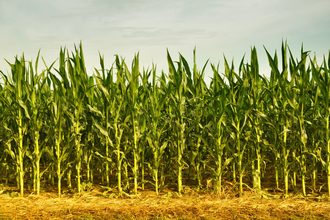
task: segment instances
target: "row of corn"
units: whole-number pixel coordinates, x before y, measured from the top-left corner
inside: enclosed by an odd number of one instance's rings
[[[240,196],[247,187],[259,192],[266,190],[279,190],[286,196],[293,192],[305,195],[321,191],[330,195],[330,130],[329,126],[330,108],[330,56],[326,56],[319,63],[302,49],[299,59],[293,56],[287,44],[283,42],[280,53],[272,55],[265,49],[270,68],[268,73],[260,73],[256,48],[251,48],[250,61],[242,60],[237,68],[225,59],[222,68],[207,62],[201,67],[197,67],[195,54],[191,65],[181,54],[175,62],[167,52],[168,70],[159,72],[156,68],[142,69],[139,65],[139,55],[135,56],[130,67],[118,55],[111,66],[105,67],[104,58],[100,56],[100,65],[91,73],[87,73],[81,45],[72,52],[61,49],[58,60],[50,65],[40,61],[39,53],[35,61],[26,61],[24,57],[16,58],[14,62],[8,62],[11,70],[7,73],[1,72],[0,89],[0,180],[3,185],[16,185],[21,195],[27,188],[38,194],[49,187],[56,187],[60,196],[66,188],[71,188],[80,194],[86,184],[96,184],[116,189],[118,193],[137,193],[145,188],[154,190],[157,194],[166,188],[174,188],[181,194],[186,186],[202,190],[206,189],[224,193],[229,182]],[[210,83],[205,79],[211,77]]]

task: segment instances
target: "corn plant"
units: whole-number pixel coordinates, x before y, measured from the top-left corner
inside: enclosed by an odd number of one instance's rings
[[[262,175],[261,170],[262,160],[263,138],[263,132],[264,134],[262,122],[267,121],[267,117],[265,113],[264,96],[265,91],[263,88],[268,88],[267,82],[259,72],[259,67],[256,49],[254,47],[251,51],[251,60],[250,65],[242,66],[243,76],[243,86],[247,89],[249,94],[247,98],[249,102],[249,108],[250,114],[248,114],[249,120],[250,130],[252,138],[251,145],[251,157],[253,181],[253,188],[259,191],[261,190],[261,177]]]
[[[138,186],[138,169],[139,169],[138,165],[140,156],[139,153],[139,141],[141,134],[141,128],[139,117],[140,119],[140,106],[138,102],[139,90],[139,79],[140,75],[139,68],[139,57],[138,55],[134,57],[132,64],[132,69],[131,73],[126,67],[125,71],[128,82],[128,88],[126,96],[128,99],[129,110],[130,114],[133,133],[133,165],[134,187],[134,193],[137,194]]]
[[[162,110],[164,109],[166,96],[166,91],[162,90],[156,82],[156,70],[157,69],[153,68],[152,73],[152,86],[149,91],[148,90],[149,94],[148,113],[151,115],[147,119],[148,124],[152,127],[146,135],[147,142],[152,154],[152,161],[149,166],[151,167],[155,190],[158,195],[160,186],[159,175],[162,157],[165,152],[166,147],[167,149],[168,142],[163,139],[164,133],[166,129],[166,121],[162,114]],[[163,77],[162,79],[164,83],[165,78]]]
[[[228,107],[228,100],[226,97],[228,96],[229,90],[228,86],[220,75],[218,67],[212,65],[213,73],[213,78],[211,82],[210,89],[210,98],[211,100],[210,105],[214,107],[209,111],[209,117],[214,118],[211,122],[211,128],[209,132],[210,136],[214,139],[214,148],[210,153],[211,157],[215,162],[214,175],[215,173],[215,191],[221,194],[222,190],[223,175],[225,169],[233,159],[231,156],[225,157],[225,153],[226,147],[228,143],[226,134],[228,131],[227,129],[228,117],[226,112]]]
[[[169,68],[169,80],[168,91],[170,95],[171,100],[171,104],[169,108],[169,114],[173,121],[173,128],[175,133],[176,133],[174,146],[176,147],[177,152],[176,156],[177,164],[177,182],[178,192],[180,195],[183,189],[183,184],[182,182],[183,176],[182,172],[186,164],[183,159],[184,152],[186,148],[186,124],[185,120],[186,104],[187,82],[186,73],[182,66],[182,61],[178,63],[178,68],[175,68],[174,64],[170,55],[168,51],[167,56]]]
[[[195,187],[200,190],[211,189],[222,194],[230,181],[239,195],[243,195],[245,186],[250,187],[262,195],[266,189],[282,190],[285,198],[293,192],[298,192],[305,196],[309,195],[310,191],[322,193],[323,185],[327,185],[330,197],[330,156],[329,105],[330,93],[329,84],[330,54],[320,63],[302,48],[299,59],[295,58],[286,43],[282,43],[280,55],[272,55],[265,49],[271,72],[261,72],[256,48],[252,48],[250,61],[241,60],[237,69],[224,58],[223,67],[206,62],[202,69],[197,68],[196,54],[194,50],[192,66],[181,53],[175,62],[167,51],[168,71],[159,72],[155,66],[146,70],[141,68],[138,53],[134,58],[130,67],[117,55],[108,69],[105,64],[105,59],[100,55],[100,69],[95,69],[93,73],[86,70],[82,46],[76,47],[72,53],[61,48],[58,60],[40,71],[38,67],[39,53],[35,62],[27,62],[23,57],[10,64],[10,73],[1,72],[0,93],[0,149],[5,153],[0,156],[0,172],[6,185],[16,183],[22,197],[25,189],[33,189],[38,195],[43,187],[57,185],[58,195],[72,189],[80,193],[90,184],[105,185],[107,189],[117,188],[120,195],[131,192],[137,194],[140,186],[144,189],[150,187],[159,195],[164,188],[176,187],[179,194],[185,193],[184,186]],[[206,76],[213,76],[209,85]]]
[[[33,166],[33,187],[38,196],[40,192],[40,179],[41,175],[40,166],[40,160],[43,152],[43,148],[39,145],[46,143],[40,140],[40,134],[43,127],[44,127],[43,122],[45,118],[44,115],[47,110],[44,106],[47,106],[47,101],[46,100],[49,96],[47,89],[46,78],[45,74],[47,70],[45,70],[38,74],[38,68],[39,52],[34,66],[34,68],[31,61],[29,64],[29,83],[27,87],[27,95],[29,102],[28,108],[30,112],[30,117],[31,117],[29,130],[32,134],[33,144],[32,158]]]
[[[330,81],[329,82],[330,74],[330,52],[327,61],[325,57],[322,66],[318,66],[316,62],[311,61],[312,76],[316,83],[316,87],[315,102],[317,111],[317,115],[322,117],[321,129],[325,131],[323,146],[324,144],[323,153],[324,151],[326,156],[325,160],[320,154],[319,158],[323,163],[326,169],[327,177],[328,194],[330,197],[330,138],[330,109],[329,105],[330,101],[330,89],[329,85]]]
[[[24,177],[25,173],[24,166],[24,160],[26,155],[27,149],[26,141],[25,137],[27,132],[28,122],[30,115],[26,104],[27,98],[27,92],[26,88],[28,80],[28,71],[26,65],[25,59],[23,56],[21,59],[15,58],[15,63],[10,64],[11,68],[11,79],[5,77],[5,88],[7,95],[8,100],[7,104],[10,104],[7,106],[14,114],[12,120],[13,126],[10,127],[13,129],[14,136],[13,138],[14,143],[10,142],[7,142],[7,152],[13,157],[11,158],[16,158],[17,169],[18,173],[18,179],[20,194],[22,197],[24,194]],[[15,145],[14,149],[11,148],[13,143]]]

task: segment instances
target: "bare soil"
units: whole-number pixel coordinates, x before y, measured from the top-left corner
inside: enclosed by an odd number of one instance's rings
[[[16,194],[3,192],[0,196],[0,219],[233,219],[330,219],[330,202],[325,198],[302,198],[294,197],[286,199],[282,198],[264,198],[251,193],[247,193],[238,199],[234,196],[216,195],[211,193],[207,193],[191,191],[180,196],[171,191],[165,192],[157,196],[153,191],[141,191],[137,196],[128,196],[119,197],[114,193],[104,192],[94,189],[92,191],[83,193],[79,195],[75,194],[67,194],[58,199],[56,193],[47,193],[45,192],[38,196],[31,194],[24,197],[18,197]]]

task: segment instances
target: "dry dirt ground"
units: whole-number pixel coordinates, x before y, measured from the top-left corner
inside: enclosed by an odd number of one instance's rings
[[[105,194],[98,191],[92,191],[87,193],[83,193],[79,195],[65,195],[61,198],[57,198],[56,193],[43,193],[39,196],[32,195],[28,195],[22,198],[10,193],[2,193],[0,196],[0,219],[110,219],[218,219],[330,219],[330,203],[327,199],[305,198],[291,198],[287,199],[273,198],[262,198],[253,194],[247,194],[240,198],[213,195],[209,193],[198,193],[194,192],[185,194],[180,196],[173,192],[165,192],[157,197],[154,192],[146,191],[134,196],[127,196],[120,198],[114,194]]]

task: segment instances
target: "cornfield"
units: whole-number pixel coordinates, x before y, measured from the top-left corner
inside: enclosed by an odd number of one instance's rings
[[[56,188],[60,197],[67,188],[80,193],[88,183],[116,189],[119,195],[124,193],[137,194],[140,190],[151,189],[158,193],[167,188],[176,189],[179,194],[184,193],[185,186],[203,190],[211,190],[217,193],[224,193],[229,182],[241,196],[248,187],[258,192],[279,190],[286,198],[292,192],[306,196],[311,193],[318,192],[330,195],[330,54],[320,63],[302,48],[300,58],[295,58],[286,43],[282,43],[281,53],[272,55],[265,49],[271,71],[265,77],[259,70],[256,48],[251,49],[250,61],[242,60],[237,68],[224,58],[224,69],[207,62],[201,68],[197,67],[195,52],[192,66],[181,54],[175,62],[167,51],[168,72],[158,72],[156,67],[141,70],[138,53],[134,58],[130,67],[120,56],[115,56],[115,60],[109,68],[105,67],[104,58],[100,56],[100,66],[91,74],[87,73],[82,46],[78,46],[71,52],[61,48],[58,60],[40,70],[40,55],[32,62],[16,57],[14,63],[8,62],[10,73],[1,72],[0,97],[0,163],[1,185],[16,186],[22,197],[26,189],[37,194],[51,187]],[[210,83],[206,82],[205,75],[212,75]]]

